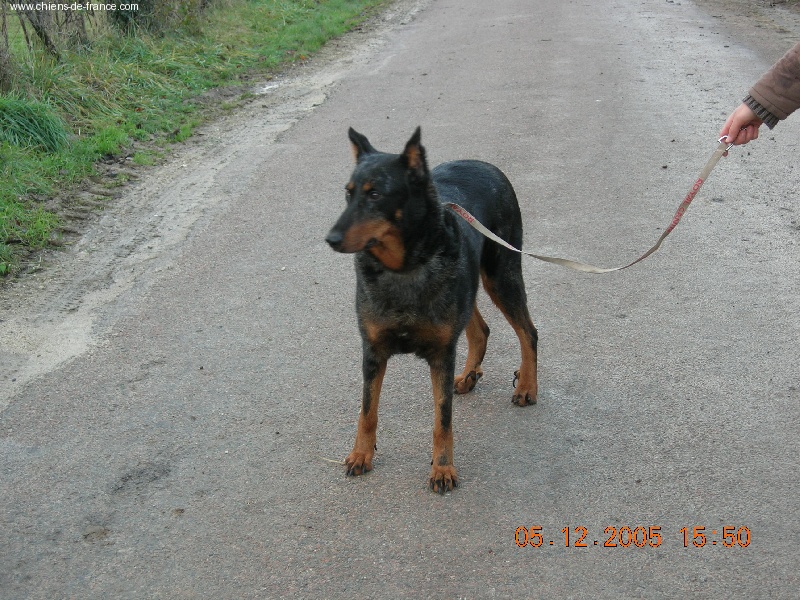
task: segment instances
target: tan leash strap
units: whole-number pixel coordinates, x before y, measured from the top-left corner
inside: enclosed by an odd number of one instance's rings
[[[656,252],[666,238],[676,227],[701,187],[724,153],[733,146],[720,139],[718,146],[706,164],[697,180],[678,208],[670,224],[652,247],[634,261],[624,266],[609,268],[601,268],[580,262],[562,258],[546,256],[523,251],[516,248],[492,232],[475,218],[472,214],[458,204],[451,203],[444,204],[465,220],[474,228],[488,238],[515,252],[527,255],[542,261],[556,264],[582,272],[599,274],[622,270],[634,265]]]

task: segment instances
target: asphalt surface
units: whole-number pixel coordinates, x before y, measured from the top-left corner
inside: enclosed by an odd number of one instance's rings
[[[461,157],[488,160],[506,171],[522,201],[526,249],[613,266],[626,263],[657,239],[715,146],[719,125],[771,59],[690,2],[432,0],[398,3],[389,16],[334,46],[327,64],[321,59],[278,82],[244,112],[208,128],[171,163],[154,169],[45,273],[4,291],[0,417],[0,594],[1,598],[797,598],[799,585],[798,344],[800,337],[800,209],[796,163],[800,121],[791,119],[721,162],[679,226],[659,252],[635,268],[608,275],[585,275],[525,258],[524,269],[532,314],[540,333],[539,402],[523,409],[510,402],[518,349],[515,335],[483,294],[480,307],[492,330],[481,383],[454,403],[455,459],[462,485],[443,497],[427,490],[433,408],[426,364],[406,356],[391,360],[382,395],[375,471],[348,479],[341,464],[354,440],[361,384],[351,258],[332,252],[322,240],[341,209],[352,160],[345,133],[351,124],[386,151],[399,151],[418,124],[432,164]]]

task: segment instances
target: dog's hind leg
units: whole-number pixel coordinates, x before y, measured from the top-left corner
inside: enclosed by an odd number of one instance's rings
[[[376,445],[376,435],[378,416],[379,396],[388,361],[384,358],[378,358],[366,349],[363,361],[363,386],[362,405],[359,417],[357,434],[353,450],[345,460],[348,475],[357,476],[372,470],[372,462]]]
[[[483,374],[481,364],[487,348],[488,336],[490,331],[488,326],[482,317],[476,305],[466,329],[466,336],[468,344],[468,354],[463,372],[455,377],[454,388],[456,393],[463,394],[472,390]]]
[[[458,484],[457,473],[453,463],[452,399],[453,395],[453,376],[455,356],[455,348],[451,348],[444,357],[439,357],[429,360],[435,411],[433,434],[432,468],[429,483],[430,488],[435,492],[442,494],[455,488]]]
[[[493,276],[484,271],[482,274],[484,287],[492,300],[502,312],[511,325],[518,337],[521,350],[521,365],[514,378],[516,384],[512,400],[518,407],[536,403],[538,391],[537,370],[537,357],[538,333],[531,319],[527,305],[527,299],[518,256],[512,258],[503,269],[498,269]]]

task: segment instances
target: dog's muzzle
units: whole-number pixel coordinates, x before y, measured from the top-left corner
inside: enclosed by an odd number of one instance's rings
[[[325,239],[326,241],[335,251],[343,253],[353,253],[374,247],[379,243],[378,239],[373,237],[369,238],[363,245],[357,244],[354,245],[353,239],[346,243],[345,238],[345,234],[341,232],[338,228],[334,227],[328,234]]]

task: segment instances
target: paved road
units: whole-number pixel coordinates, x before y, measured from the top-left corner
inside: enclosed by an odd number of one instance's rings
[[[481,305],[492,331],[484,378],[474,392],[455,401],[455,456],[463,486],[443,497],[428,492],[432,406],[426,365],[407,357],[392,360],[384,387],[375,471],[349,480],[338,463],[352,447],[359,401],[360,372],[351,260],[328,249],[322,239],[341,208],[351,157],[344,132],[352,124],[382,149],[398,151],[418,123],[432,163],[467,157],[489,160],[504,168],[522,198],[526,248],[611,265],[626,263],[655,240],[710,154],[722,119],[767,64],[765,57],[689,2],[427,0],[401,3],[389,19],[340,44],[326,66],[312,65],[270,89],[244,113],[218,123],[139,183],[48,271],[4,292],[0,436],[0,598],[676,598],[797,598],[800,524],[798,505],[798,341],[800,337],[800,207],[796,164],[800,120],[790,121],[723,161],[663,250],[633,269],[606,276],[583,275],[529,260],[523,263],[532,312],[540,333],[540,400],[535,407],[511,405],[511,378],[518,359],[515,335],[484,298]],[[517,547],[516,530],[542,526],[542,547]],[[705,546],[694,547],[694,527],[705,527]],[[603,546],[613,528],[616,547]]]

